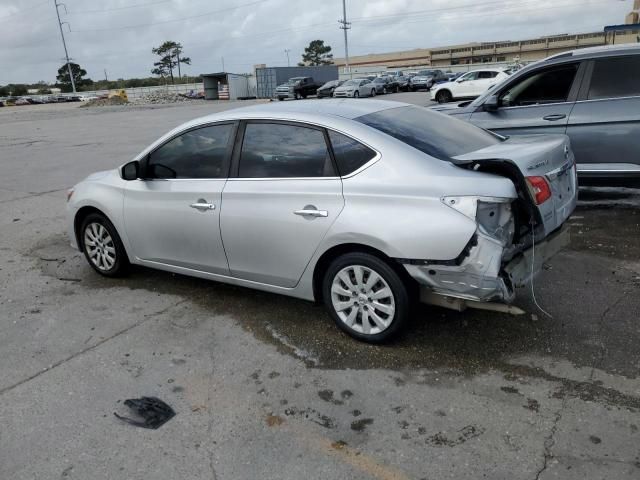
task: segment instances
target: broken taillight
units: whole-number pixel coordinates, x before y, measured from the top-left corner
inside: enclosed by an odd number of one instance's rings
[[[530,176],[525,178],[526,179],[529,190],[532,197],[535,201],[536,205],[540,205],[550,198],[552,194],[550,187],[546,179],[542,176]]]

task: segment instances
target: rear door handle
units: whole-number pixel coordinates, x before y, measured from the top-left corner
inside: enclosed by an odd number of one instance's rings
[[[550,115],[544,116],[543,119],[549,121],[554,121],[566,118],[566,114],[552,114]]]
[[[328,211],[324,210],[311,209],[305,208],[306,209],[297,210],[293,212],[294,214],[307,217],[328,217]]]

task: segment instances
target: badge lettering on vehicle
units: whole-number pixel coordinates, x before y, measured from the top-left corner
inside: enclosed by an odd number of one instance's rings
[[[527,168],[527,170],[534,170],[540,167],[545,166],[549,164],[549,160],[547,159],[548,160],[541,161],[537,163],[530,165]]]

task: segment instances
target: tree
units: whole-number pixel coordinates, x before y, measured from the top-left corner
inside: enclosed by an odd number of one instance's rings
[[[87,73],[80,65],[70,62],[69,64],[71,68],[76,89],[80,90],[84,85],[90,85],[94,82],[88,78],[87,79],[83,78]],[[57,81],[60,87],[63,92],[72,92],[72,85],[67,64],[65,64],[58,69]]]
[[[303,61],[298,64],[300,66],[306,66],[329,65],[333,63],[333,55],[331,52],[331,46],[325,45],[323,40],[313,40],[305,50],[304,54],[301,56]]]
[[[161,57],[158,61],[153,63],[155,68],[151,70],[152,74],[157,75],[163,78],[170,76],[172,84],[174,83],[174,78],[173,71],[177,68],[179,77],[181,76],[180,67],[181,64],[191,65],[191,59],[188,57],[183,57],[181,56],[183,49],[182,45],[180,43],[172,41],[166,41],[158,47],[152,48],[152,53]]]

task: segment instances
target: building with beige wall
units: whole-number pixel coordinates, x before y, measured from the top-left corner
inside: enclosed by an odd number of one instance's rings
[[[574,49],[601,45],[640,42],[640,0],[634,0],[633,10],[625,17],[625,24],[605,27],[603,31],[577,34],[563,34],[516,41],[472,43],[442,47],[376,54],[370,54],[350,57],[350,66],[357,71],[373,67],[400,68],[412,68],[424,66],[442,67],[447,66],[484,63],[513,63],[518,62],[527,63],[539,60],[555,54]],[[341,67],[345,67],[344,58],[334,58],[334,63]]]

